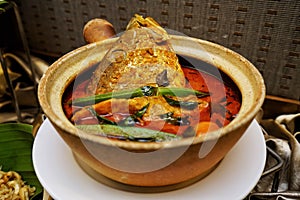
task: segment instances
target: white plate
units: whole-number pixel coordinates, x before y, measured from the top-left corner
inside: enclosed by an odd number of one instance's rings
[[[71,151],[54,129],[47,119],[40,128],[34,142],[33,149],[33,163],[38,178],[43,186],[55,200],[83,200],[106,199],[120,200],[167,199],[177,200],[196,199],[218,199],[227,200],[243,199],[253,188],[257,183],[263,171],[266,158],[266,148],[264,138],[261,130],[257,122],[254,120],[244,135],[213,172],[203,179],[187,187],[173,191],[161,193],[153,193],[149,194],[137,193],[123,191],[109,187],[94,180],[83,171],[76,162]]]

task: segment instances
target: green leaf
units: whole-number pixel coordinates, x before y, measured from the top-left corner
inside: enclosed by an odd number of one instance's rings
[[[200,98],[204,97],[209,96],[209,93],[197,91],[197,90],[186,88],[177,88],[171,87],[167,88],[163,87],[158,87],[157,89],[157,93],[160,95],[167,95],[181,97],[190,95],[194,95],[198,98]]]
[[[99,122],[100,123],[116,125],[116,124],[115,122],[108,119],[99,115],[94,109],[91,105],[90,107],[87,108],[91,113],[93,116],[96,116]]]
[[[36,176],[33,166],[32,159],[32,148],[34,139],[32,135],[32,126],[27,124],[13,123],[8,123],[6,124],[0,124],[0,166],[2,171],[15,171],[19,173],[24,181],[31,186],[34,186],[36,189],[35,195],[30,199],[32,200],[41,193],[43,189],[39,181]]]
[[[163,96],[169,105],[179,107],[181,107],[185,109],[191,110],[195,109],[198,105],[198,102],[188,101],[178,101],[168,97],[165,95],[163,95]]]
[[[134,126],[136,122],[140,118],[145,114],[149,106],[149,104],[148,104],[135,113],[126,118],[122,121],[118,123],[125,126]]]
[[[0,0],[0,11],[5,11],[4,7],[10,2],[4,0]]]

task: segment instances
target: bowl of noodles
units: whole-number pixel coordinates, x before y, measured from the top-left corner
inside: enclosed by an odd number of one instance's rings
[[[140,19],[136,16],[129,24],[125,33],[119,37],[113,38],[83,46],[63,56],[50,66],[40,82],[38,92],[41,107],[51,123],[72,151],[78,163],[86,173],[101,182],[103,176],[120,184],[146,189],[142,191],[151,191],[153,187],[168,190],[188,185],[204,177],[214,170],[243,134],[254,119],[264,101],[265,89],[263,78],[255,67],[246,59],[237,53],[219,45],[203,40],[184,36],[168,35],[152,18]]]

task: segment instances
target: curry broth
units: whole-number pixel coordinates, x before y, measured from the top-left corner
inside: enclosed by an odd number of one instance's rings
[[[204,133],[209,130],[215,130],[216,128],[220,128],[226,125],[235,118],[239,111],[241,104],[241,95],[239,89],[231,79],[227,75],[216,68],[216,67],[202,61],[188,57],[178,56],[183,71],[186,78],[186,87],[202,92],[208,92],[210,96],[203,97],[200,99],[208,103],[207,108],[199,110],[198,117],[197,116],[198,121],[185,124],[177,125],[171,124],[173,123],[164,122],[162,131],[174,134],[187,135],[191,133],[187,133],[190,127],[200,127],[196,130],[197,135]],[[87,96],[86,91],[87,84],[94,70],[98,66],[95,64],[77,76],[75,80],[69,84],[63,96],[62,100],[63,108],[67,118],[71,120],[73,114],[81,108],[68,103],[70,100]],[[98,124],[99,122],[95,117],[86,117],[75,124]],[[146,126],[147,128],[156,130],[156,127],[161,127],[161,124],[151,123],[136,123],[135,126],[140,127]],[[116,115],[106,114],[107,115],[102,115],[102,117],[113,121]],[[119,113],[118,118],[128,117],[128,114]]]

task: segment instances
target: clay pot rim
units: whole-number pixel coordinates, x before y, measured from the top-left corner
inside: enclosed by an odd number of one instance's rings
[[[106,138],[93,135],[80,133],[71,123],[66,122],[65,117],[62,112],[56,113],[51,107],[48,100],[50,98],[61,98],[62,93],[59,97],[52,94],[47,93],[52,86],[50,81],[56,78],[53,76],[58,73],[57,71],[60,66],[68,62],[72,57],[77,56],[98,46],[103,45],[109,45],[118,38],[113,38],[98,42],[85,45],[66,54],[52,64],[43,76],[39,84],[38,93],[38,97],[42,108],[44,112],[54,126],[54,127],[62,130],[65,132],[85,140],[87,140],[105,145],[111,145],[116,146],[130,150],[154,150],[162,148],[174,148],[188,145],[201,143],[207,141],[215,140],[228,134],[233,131],[249,124],[249,121],[252,121],[262,105],[265,97],[265,87],[263,79],[258,70],[246,59],[239,54],[220,45],[207,41],[191,37],[171,35],[171,42],[175,44],[182,42],[190,42],[208,47],[215,50],[221,51],[227,55],[230,55],[232,59],[243,63],[248,67],[256,81],[254,88],[257,88],[257,99],[255,99],[255,104],[252,105],[241,114],[239,113],[237,117],[228,125],[220,129],[198,137],[184,138],[180,140],[176,141],[156,143],[142,143],[138,142],[110,140]],[[244,109],[244,100],[242,100],[241,110]],[[68,81],[71,81],[73,77],[70,75]]]

